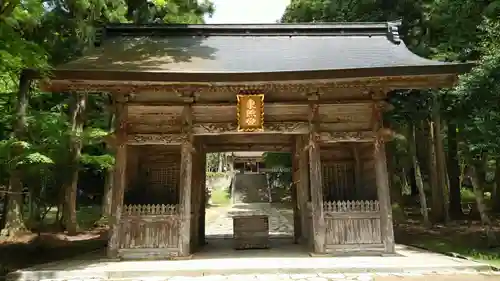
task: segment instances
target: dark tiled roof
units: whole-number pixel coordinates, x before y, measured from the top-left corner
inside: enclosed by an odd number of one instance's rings
[[[243,73],[282,72],[403,67],[410,66],[444,66],[449,64],[422,58],[410,52],[399,38],[396,23],[356,23],[342,24],[337,23],[316,25],[308,24],[238,25],[150,25],[144,26],[122,25],[109,26],[103,30],[102,38],[96,43],[97,47],[85,56],[76,60],[60,66],[58,70],[94,70],[137,72],[186,73]]]

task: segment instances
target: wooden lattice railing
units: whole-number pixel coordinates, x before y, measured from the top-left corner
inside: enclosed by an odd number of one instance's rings
[[[375,200],[367,200],[365,201],[330,201],[324,202],[324,212],[333,213],[342,213],[363,212],[380,212],[380,207],[379,202]]]
[[[149,204],[147,205],[124,205],[123,208],[123,213],[122,211],[123,216],[147,216],[170,215],[178,215],[178,206],[171,204]]]

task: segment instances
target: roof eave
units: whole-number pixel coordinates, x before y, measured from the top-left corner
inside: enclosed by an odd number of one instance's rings
[[[469,72],[476,64],[472,62],[467,63],[451,63],[435,65],[430,65],[383,67],[349,69],[307,70],[272,72],[175,72],[120,71],[104,70],[93,70],[87,69],[83,70],[73,69],[56,69],[49,75],[49,79],[54,80],[78,80],[101,81],[121,81],[154,82],[205,82],[209,83],[214,82],[259,82],[301,80],[332,79],[342,79],[372,77],[403,76],[440,75],[459,75]],[[36,78],[40,78],[39,73]]]

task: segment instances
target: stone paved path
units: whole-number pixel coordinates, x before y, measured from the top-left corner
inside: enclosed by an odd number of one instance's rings
[[[350,274],[278,274],[266,274],[228,275],[218,275],[183,277],[155,278],[153,277],[140,279],[140,281],[224,281],[242,281],[251,280],[255,281],[259,280],[272,281],[427,281],[430,279],[435,279],[438,281],[496,281],[500,280],[500,273],[490,272],[492,273],[481,273],[443,274],[394,274],[382,273]]]
[[[214,207],[207,210],[206,233],[207,238],[214,237],[230,237],[233,233],[233,223],[232,219],[228,214],[230,207]],[[271,206],[270,208],[265,210],[265,212],[269,217],[269,234],[271,235],[288,236],[293,236],[293,223],[288,219],[274,207]]]

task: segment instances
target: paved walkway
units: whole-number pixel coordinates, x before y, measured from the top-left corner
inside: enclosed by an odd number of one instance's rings
[[[269,274],[219,275],[197,276],[154,277],[131,278],[107,279],[83,278],[61,280],[57,279],[37,279],[40,281],[133,281],[223,281],[256,281],[260,280],[267,281],[428,281],[431,277],[439,281],[496,281],[500,280],[500,273],[490,272],[492,273],[465,273],[455,274],[451,273],[443,274],[397,274],[375,273],[353,274],[344,274],[336,273],[324,274],[320,273],[316,274]]]
[[[123,261],[100,260],[100,255],[77,258],[36,267],[18,272],[17,276],[10,276],[12,281],[91,281],[150,281],[237,281],[254,280],[279,281],[284,280],[315,281],[427,281],[431,278],[441,281],[500,281],[500,274],[493,272],[478,272],[488,270],[487,266],[470,261],[453,258],[412,248],[402,245],[397,246],[398,255],[389,257],[376,256],[372,257],[355,256],[349,257],[318,257],[312,258],[298,245],[294,245],[288,239],[274,239],[282,245],[265,250],[236,251],[223,245],[229,239],[213,239],[203,251],[195,254],[193,260]],[[206,232],[208,237],[232,236],[232,219],[228,216],[229,207],[213,207],[207,210]],[[270,233],[274,236],[292,236],[293,232],[292,217],[280,208],[271,207],[266,211],[269,215]]]
[[[500,280],[500,274],[491,273],[487,274],[472,273],[458,274],[434,274],[430,275],[426,274],[381,274],[377,273],[373,274],[358,274],[354,275],[338,274],[323,274],[270,274],[248,275],[229,275],[225,276],[221,275],[217,275],[197,277],[174,277],[167,279],[140,279],[144,281],[189,281],[244,281],[248,280],[285,281],[349,281],[353,280],[358,281],[426,281],[430,278],[435,278],[440,281],[495,281]]]
[[[207,238],[220,237],[231,237],[233,234],[233,220],[228,214],[230,207],[214,207],[207,209],[206,232]],[[276,208],[270,205],[271,206],[263,211],[269,216],[269,234],[272,236],[293,236],[293,223],[287,218]]]

